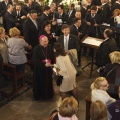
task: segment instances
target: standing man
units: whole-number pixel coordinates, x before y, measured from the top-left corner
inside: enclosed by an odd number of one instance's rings
[[[76,49],[78,52],[80,48],[79,44],[79,40],[78,37],[74,36],[75,35],[70,34],[70,29],[69,25],[65,24],[61,27],[63,28],[61,29],[64,35],[59,36],[58,41],[60,43],[64,46],[65,51],[68,52],[68,50],[72,49]]]
[[[59,36],[58,41],[60,43],[64,46],[65,51],[69,54],[70,57],[72,62],[74,65],[77,71],[78,60],[77,56],[79,55],[77,53],[79,52],[80,48],[79,40],[78,37],[74,36],[75,35],[70,34],[70,29],[69,25],[65,24],[62,26],[62,31],[64,35]],[[71,55],[70,53],[72,52],[73,54],[72,55],[75,54],[74,55],[74,56],[72,56]],[[77,60],[73,61],[74,58],[73,57],[75,56],[75,58]],[[73,51],[73,49],[75,50],[77,51]]]
[[[52,46],[48,45],[48,38],[46,36],[42,35],[39,38],[39,42],[40,44],[36,46],[33,50],[33,58],[34,66],[34,70],[33,77],[34,75],[33,88],[33,92],[35,100],[37,100],[41,99],[45,100],[49,99],[53,97],[53,91],[52,74],[52,69],[51,67],[53,63],[54,65],[54,52]]]
[[[5,20],[6,26],[5,24],[6,28],[6,32],[9,33],[9,29],[16,26],[18,24],[15,24],[19,22],[18,21],[20,20],[16,19],[15,18],[12,14],[13,10],[13,6],[9,4],[8,7],[7,12],[5,14]]]
[[[33,48],[37,45],[38,45],[39,42],[38,37],[39,32],[41,28],[40,25],[39,20],[37,18],[37,12],[35,10],[31,10],[29,17],[24,21],[23,26],[23,31],[24,37],[27,43],[33,47]]]

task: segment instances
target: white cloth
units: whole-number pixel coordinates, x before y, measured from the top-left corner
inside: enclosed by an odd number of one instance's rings
[[[60,86],[60,90],[61,92],[65,92],[73,90],[76,86],[76,73],[77,73],[68,55],[64,56],[58,56],[56,59],[56,64],[58,67],[59,68],[60,68],[59,74],[63,76],[63,80],[61,85]]]
[[[108,106],[112,103],[116,101],[114,98],[110,97],[108,93],[106,91],[99,89],[93,89],[91,94],[91,98],[92,102],[97,101],[95,100],[100,100],[107,106]]]
[[[58,116],[59,120],[78,120],[78,119],[75,114],[70,118],[71,117],[62,117],[58,112]]]

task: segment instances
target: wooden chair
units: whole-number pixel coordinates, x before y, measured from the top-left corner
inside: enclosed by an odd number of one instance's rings
[[[86,103],[86,120],[90,120],[90,106],[92,102],[91,101],[90,95],[89,97],[88,95],[85,99]]]
[[[12,91],[8,93],[6,91],[2,91],[2,95],[6,97],[7,97],[11,96],[15,94],[27,86],[25,84],[25,78],[24,80],[25,75],[24,72],[18,72],[16,71],[16,67],[10,64],[3,63],[2,66],[2,73],[3,77],[10,78],[8,79],[12,80]]]

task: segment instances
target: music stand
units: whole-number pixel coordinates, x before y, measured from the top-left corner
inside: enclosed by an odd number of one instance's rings
[[[82,66],[82,70],[84,70],[84,68],[88,67],[90,68],[90,79],[92,75],[92,71],[95,69],[93,69],[94,61],[94,50],[99,48],[100,45],[103,41],[103,39],[93,38],[95,37],[91,37],[85,36],[87,37],[83,38],[82,42],[81,40],[82,46],[84,46],[88,48],[93,48],[93,52],[91,58],[91,62],[90,62],[86,65],[83,67]],[[90,66],[91,67],[89,67],[89,66]]]

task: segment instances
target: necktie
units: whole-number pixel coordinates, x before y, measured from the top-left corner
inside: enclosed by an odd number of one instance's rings
[[[68,49],[68,41],[66,36],[65,38],[64,47],[65,51],[69,50]]]
[[[69,18],[71,14],[71,9],[68,13]]]

